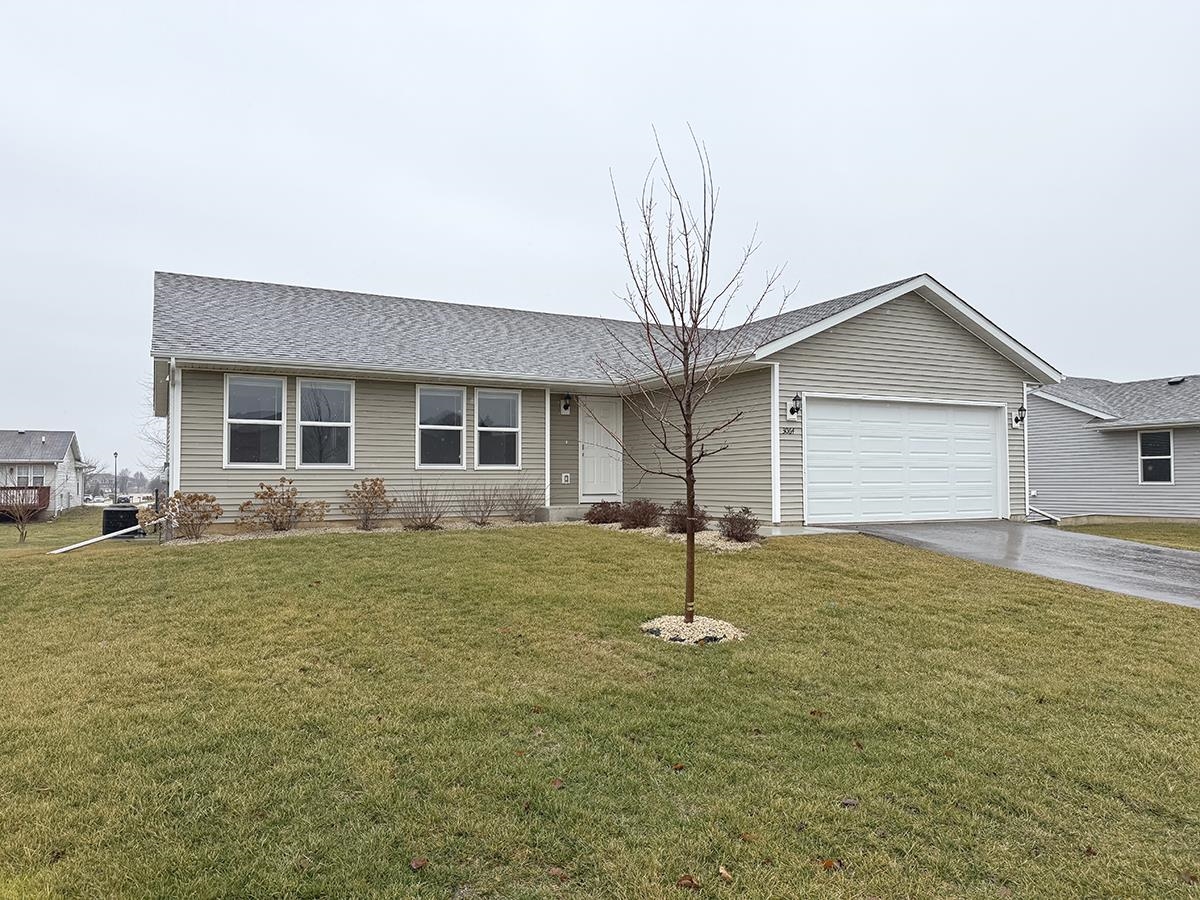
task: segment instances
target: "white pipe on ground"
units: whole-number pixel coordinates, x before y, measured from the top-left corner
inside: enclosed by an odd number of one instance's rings
[[[53,555],[65,553],[137,530],[159,524],[166,521],[166,516],[145,525],[136,525],[90,539],[65,547],[49,551],[47,555]]]

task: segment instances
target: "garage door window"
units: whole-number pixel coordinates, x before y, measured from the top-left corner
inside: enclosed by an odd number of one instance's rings
[[[1168,431],[1145,431],[1139,433],[1140,475],[1140,482],[1144,484],[1162,483],[1167,484],[1173,483],[1173,433]]]

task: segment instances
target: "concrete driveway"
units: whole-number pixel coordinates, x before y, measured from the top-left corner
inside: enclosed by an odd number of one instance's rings
[[[1083,585],[1136,596],[1200,608],[1200,552],[1173,549],[1104,537],[1067,532],[1046,526],[1006,522],[965,522],[858,526],[860,532],[918,548]]]

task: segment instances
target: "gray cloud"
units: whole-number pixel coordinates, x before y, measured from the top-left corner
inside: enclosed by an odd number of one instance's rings
[[[1185,3],[1079,4],[763,4],[747,5],[545,4],[333,5],[283,4],[28,4],[7,9],[0,52],[0,301],[6,344],[0,426],[76,428],[87,452],[136,459],[141,376],[148,368],[151,272],[160,269],[560,311],[618,314],[622,273],[607,173],[632,197],[652,155],[650,125],[657,124],[681,172],[689,161],[685,121],[707,142],[722,190],[721,233],[734,245],[759,225],[761,270],[786,262],[801,304],[927,270],[1060,367],[1073,374],[1124,379],[1200,370],[1195,345],[1200,313],[1188,287],[1200,222],[1196,108],[1198,5]]]

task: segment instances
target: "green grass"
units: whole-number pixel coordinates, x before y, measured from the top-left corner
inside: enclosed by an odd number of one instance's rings
[[[1081,533],[1098,535],[1187,550],[1200,551],[1200,524],[1162,523],[1114,524],[1077,526],[1065,529]]]
[[[0,895],[337,896],[472,897],[678,897],[677,877],[696,874],[706,896],[948,896],[1195,895],[1184,879],[1200,868],[1200,614],[942,557],[854,535],[775,539],[759,552],[701,558],[699,610],[747,629],[745,643],[701,648],[670,646],[638,634],[639,621],[677,608],[682,549],[675,544],[597,529],[570,527],[366,536],[353,534],[186,547],[120,547],[59,557],[0,558]]]
[[[50,550],[100,535],[101,529],[101,509],[93,507],[75,507],[60,514],[57,519],[33,522],[29,526],[25,544],[18,543],[18,531],[10,522],[0,521],[0,561],[19,555],[43,554]]]

